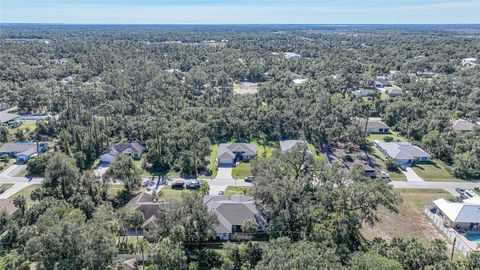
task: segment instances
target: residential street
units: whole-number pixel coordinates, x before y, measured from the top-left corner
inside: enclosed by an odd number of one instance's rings
[[[472,189],[476,187],[480,187],[480,183],[476,182],[425,182],[427,181],[422,182],[418,182],[392,181],[391,183],[393,188],[410,189],[443,189],[447,191],[453,195],[458,196],[458,193],[455,192],[455,188]]]

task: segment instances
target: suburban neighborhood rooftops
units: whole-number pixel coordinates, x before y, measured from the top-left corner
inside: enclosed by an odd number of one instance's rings
[[[298,144],[303,144],[307,145],[307,142],[303,140],[282,140],[284,141],[280,141],[280,147],[282,152],[288,151],[292,149],[292,148]]]
[[[260,216],[255,206],[255,202],[248,197],[241,195],[232,195],[230,200],[225,196],[205,196],[203,200],[209,210],[217,215],[218,223],[215,229],[216,233],[232,233],[232,226],[237,225],[243,225],[246,220],[253,219],[259,224],[264,224],[265,222],[264,218]]]
[[[255,144],[243,143],[237,143],[229,144],[223,143],[219,145],[218,153],[217,157],[220,158],[227,156],[231,158],[235,157],[235,152],[243,153],[249,155],[255,155],[256,153],[256,146]]]
[[[2,123],[6,123],[15,119],[19,117],[18,115],[10,113],[2,112],[0,112],[0,122]]]
[[[456,119],[458,120],[453,120],[451,121],[453,130],[458,131],[472,131],[474,128],[475,124],[469,121],[462,119]]]
[[[5,209],[7,213],[11,215],[15,213],[18,209],[10,200],[6,199],[0,199],[0,209]]]
[[[464,203],[450,202],[442,198],[433,201],[434,205],[440,209],[452,222],[461,223],[480,223],[480,203]]]
[[[369,120],[367,124],[367,129],[390,129],[390,127],[388,125],[381,121],[376,120],[372,120],[370,117]],[[353,120],[356,121],[362,128],[363,126],[364,128],[366,119],[364,118],[357,118]]]
[[[385,143],[377,141],[376,140],[376,144],[389,156],[395,159],[402,160],[408,160],[425,157],[430,157],[430,155],[419,147],[415,146],[408,142],[391,142]]]
[[[123,143],[118,143],[112,146],[112,148],[113,148],[119,152],[123,152],[128,149],[132,149],[133,152],[142,153],[145,149],[145,147],[136,142],[127,142]]]
[[[32,154],[37,152],[37,145],[32,143],[4,143],[0,148],[0,153],[14,153],[21,154],[19,153],[26,154]]]

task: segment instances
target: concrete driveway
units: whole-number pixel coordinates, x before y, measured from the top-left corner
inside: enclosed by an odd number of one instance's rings
[[[402,173],[406,176],[407,182],[424,182],[424,180],[416,174],[414,170],[410,167],[406,167],[406,169],[404,172],[402,169]]]
[[[13,176],[18,173],[22,170],[26,169],[27,165],[25,164],[12,164],[11,166],[4,170],[0,173],[0,176]]]
[[[232,174],[233,167],[219,167],[218,170],[217,174],[215,178],[216,179],[233,179]]]
[[[237,180],[232,177],[232,167],[220,167],[219,166],[218,171],[216,178],[213,179],[209,181],[210,191],[209,195],[217,195],[221,191],[225,191],[228,186],[251,186],[252,184],[248,182],[246,182],[242,179],[237,179]]]

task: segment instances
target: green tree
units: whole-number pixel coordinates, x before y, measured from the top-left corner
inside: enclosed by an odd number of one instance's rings
[[[128,194],[132,194],[140,188],[141,184],[141,178],[139,169],[136,166],[132,158],[125,156],[120,156],[113,162],[105,174],[104,178],[105,177],[113,181],[122,181],[124,184],[124,189]]]
[[[20,211],[22,215],[24,215],[26,210],[27,205],[26,198],[25,199],[24,195],[19,195],[14,198],[13,203]]]
[[[169,238],[165,238],[158,243],[152,247],[149,257],[152,269],[165,270],[180,269],[185,266],[187,262],[187,258],[182,248],[179,243],[172,242]]]
[[[47,163],[45,170],[45,176],[43,181],[42,186],[46,193],[46,195],[61,199],[67,199],[71,197],[75,191],[75,190],[78,185],[78,181],[80,177],[80,173],[78,168],[77,168],[73,159],[62,153],[54,153],[50,158]]]

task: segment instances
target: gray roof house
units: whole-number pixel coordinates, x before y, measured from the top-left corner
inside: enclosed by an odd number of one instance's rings
[[[257,231],[262,232],[266,232],[266,220],[258,211],[253,200],[243,195],[232,195],[231,199],[229,199],[225,196],[204,196],[203,201],[206,205],[209,211],[216,214],[218,222],[214,229],[213,235],[216,240],[229,240],[236,233],[242,233],[242,226],[246,220],[254,220],[258,223]]]
[[[217,157],[217,162],[218,166],[234,166],[236,162],[244,161],[248,161],[256,156],[256,145],[247,143],[237,143],[229,144],[223,143],[219,145]]]
[[[384,122],[375,120],[376,121],[370,120],[369,120],[367,124],[367,132],[370,133],[390,133],[390,127],[386,124]],[[365,129],[365,125],[366,119],[364,118],[357,118],[353,120],[361,127],[362,131]]]
[[[281,140],[283,141],[279,141],[280,145],[280,148],[282,152],[286,152],[290,150],[297,145],[301,145],[303,144],[308,146],[308,144],[306,141],[302,140]],[[311,153],[310,149],[306,150]]]
[[[478,228],[478,224],[480,224],[480,203],[470,202],[465,202],[461,203],[455,202],[451,202],[442,198],[441,198],[434,201],[433,202],[436,208],[436,214],[442,217],[444,222],[448,225],[457,229],[462,228],[468,230],[475,226]]]
[[[388,94],[389,98],[393,98],[399,96],[403,96],[403,91],[398,89],[393,89],[389,91],[388,90]]]
[[[457,120],[453,120],[451,121],[452,127],[453,130],[457,132],[465,132],[474,130],[475,124],[469,121],[463,119],[459,119]]]
[[[123,155],[129,156],[136,159],[141,158],[145,150],[145,147],[136,142],[126,142],[124,143],[118,143],[112,146],[103,154],[100,157],[101,162],[106,163],[110,163],[114,161],[118,156]]]
[[[128,202],[128,205],[133,207],[141,211],[144,217],[144,222],[141,227],[144,229],[148,229],[156,227],[156,223],[157,218],[156,215],[160,208],[160,203],[152,201],[154,199],[153,195],[145,192],[142,192],[137,195]]]
[[[13,121],[19,117],[18,115],[4,112],[0,112],[0,124],[5,124],[10,122]]]
[[[377,78],[375,81],[375,88],[383,88],[387,86],[391,86],[391,83],[386,80],[387,79],[381,78]]]
[[[387,157],[389,157],[397,161],[401,165],[409,166],[415,161],[428,162],[430,158],[430,155],[418,146],[415,146],[408,142],[390,142],[386,143],[375,140],[375,144],[380,151]]]

